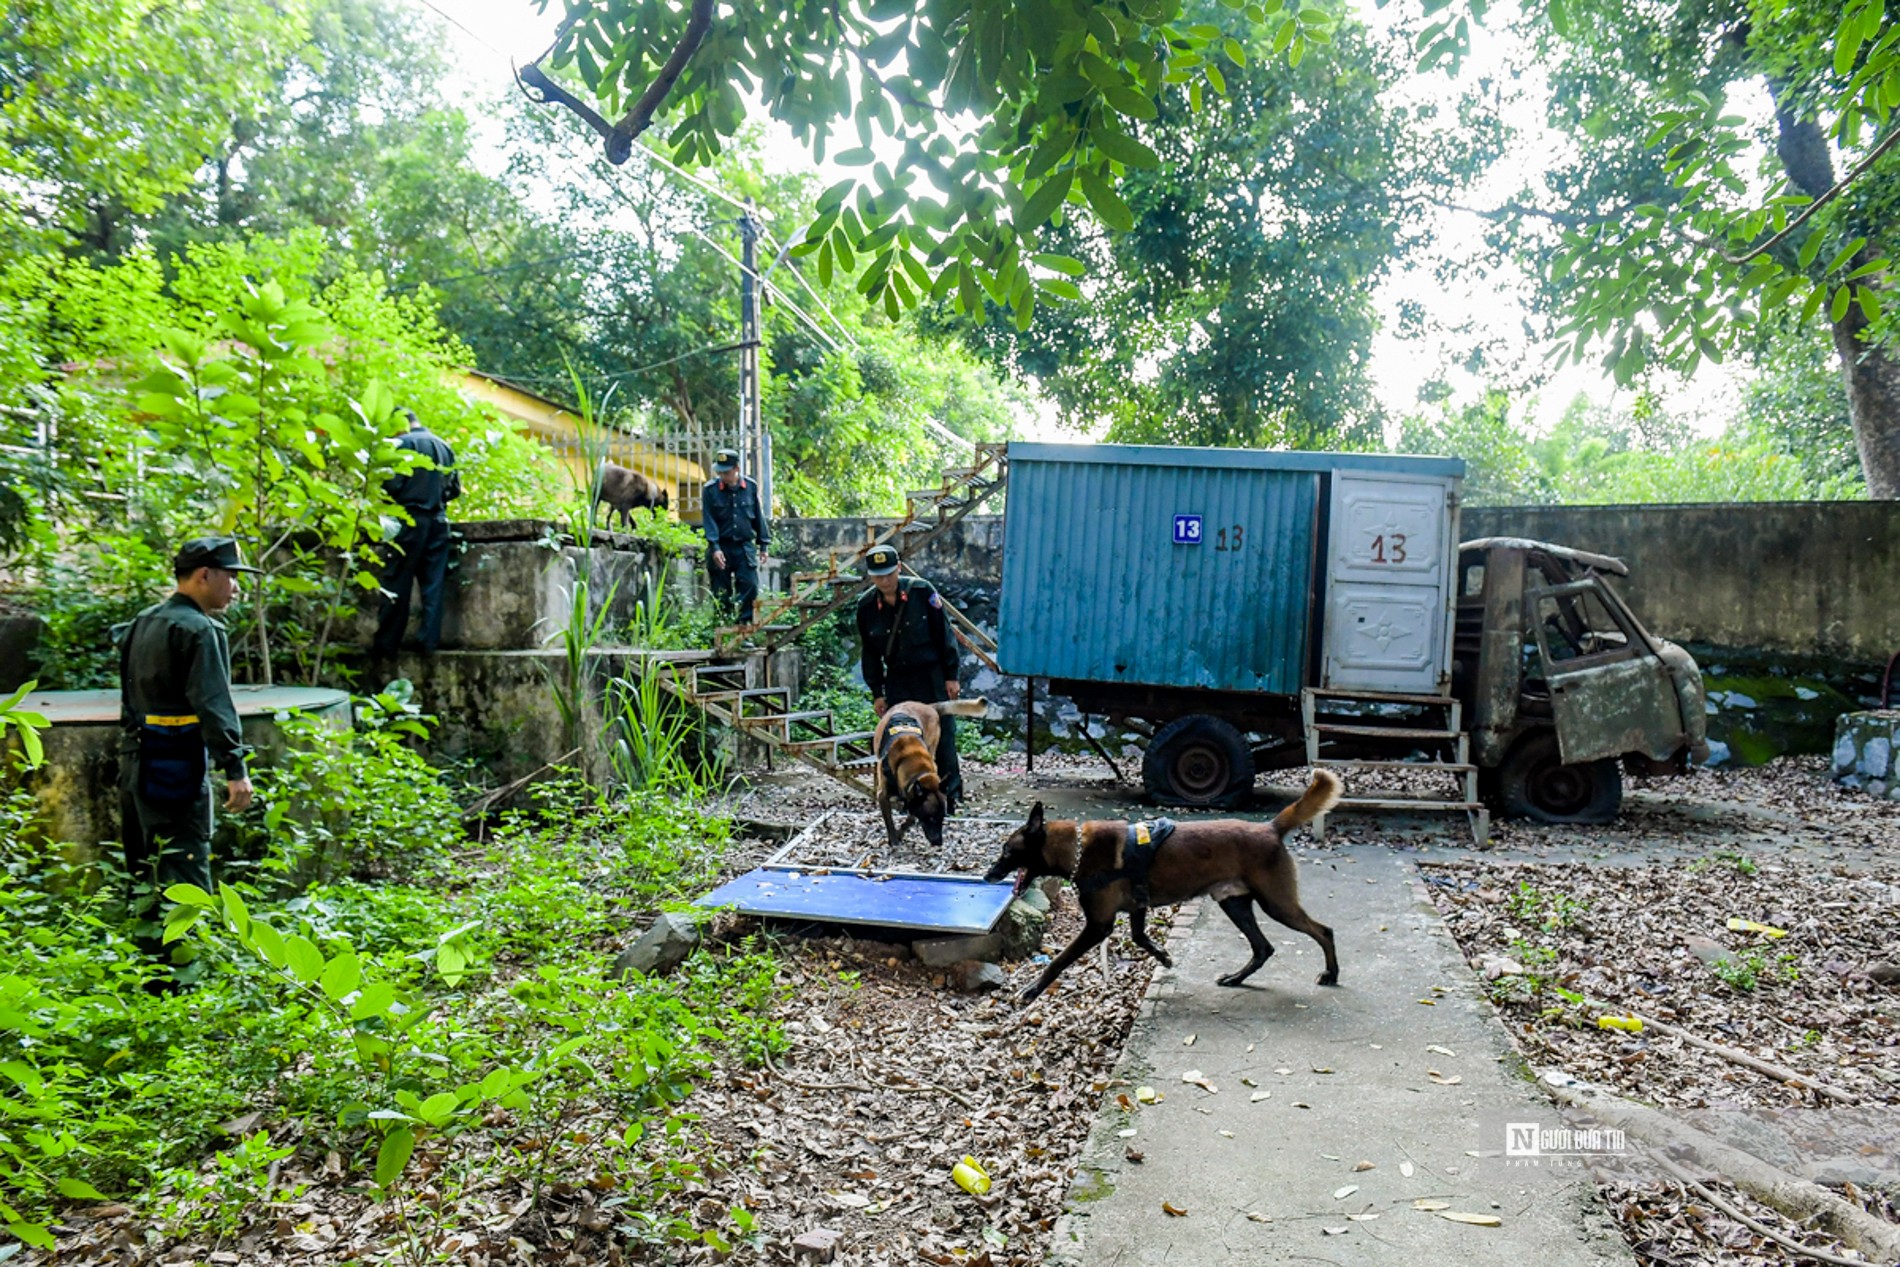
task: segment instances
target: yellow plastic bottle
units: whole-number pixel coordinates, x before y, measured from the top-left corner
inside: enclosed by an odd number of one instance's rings
[[[953,1168],[952,1177],[958,1185],[974,1195],[984,1195],[991,1189],[991,1180],[980,1164],[971,1156],[967,1155]]]

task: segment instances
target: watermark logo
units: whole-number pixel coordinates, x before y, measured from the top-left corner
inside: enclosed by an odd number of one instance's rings
[[[1588,1165],[1626,1158],[1631,1150],[1624,1130],[1591,1123],[1567,1123],[1560,1118],[1539,1120],[1517,1115],[1492,1117],[1482,1122],[1479,1157],[1500,1158],[1507,1167]]]

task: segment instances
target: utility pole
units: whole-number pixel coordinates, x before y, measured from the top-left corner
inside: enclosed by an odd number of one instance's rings
[[[770,444],[763,421],[759,361],[760,325],[760,285],[757,254],[759,223],[752,213],[748,199],[748,210],[740,215],[742,279],[739,433],[743,467],[758,480],[761,505],[767,515],[771,514],[772,474],[770,464]]]

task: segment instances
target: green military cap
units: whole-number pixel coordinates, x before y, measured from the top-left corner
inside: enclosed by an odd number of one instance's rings
[[[721,473],[731,470],[736,469],[739,464],[739,455],[734,449],[722,448],[716,452],[713,468],[716,473]]]
[[[202,567],[211,567],[229,571],[262,574],[262,569],[242,563],[236,540],[229,536],[207,536],[190,540],[180,547],[174,559],[174,573],[181,576]]]
[[[867,575],[874,576],[890,575],[899,569],[899,555],[895,548],[887,544],[874,547],[864,555],[864,568]]]

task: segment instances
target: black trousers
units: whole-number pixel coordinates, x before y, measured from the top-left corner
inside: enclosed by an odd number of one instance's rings
[[[725,557],[726,568],[718,567],[708,550],[707,565],[711,591],[718,606],[728,613],[737,612],[737,624],[752,624],[755,605],[759,587],[756,548],[751,542],[723,543],[718,547]]]
[[[129,754],[122,756],[127,772],[121,784],[120,805],[122,820],[121,837],[128,876],[127,906],[134,918],[134,941],[148,957],[165,962],[169,957],[162,940],[163,923],[171,904],[162,897],[166,889],[175,884],[191,884],[208,893],[214,889],[210,866],[210,845],[213,828],[213,794],[208,780],[199,798],[181,803],[156,804],[137,794],[137,756]]]
[[[396,539],[395,548],[382,579],[382,587],[393,595],[386,603],[371,649],[377,656],[392,657],[398,652],[408,624],[412,589],[420,585],[422,610],[417,642],[426,654],[435,651],[440,641],[445,580],[450,541],[450,526],[446,515],[417,515],[415,524],[403,526]]]
[[[889,668],[884,697],[888,707],[908,701],[933,704],[946,698],[946,679],[941,667],[933,664],[928,666],[896,666]],[[940,717],[940,734],[935,760],[942,789],[953,804],[961,804],[964,796],[956,740],[956,718]]]

